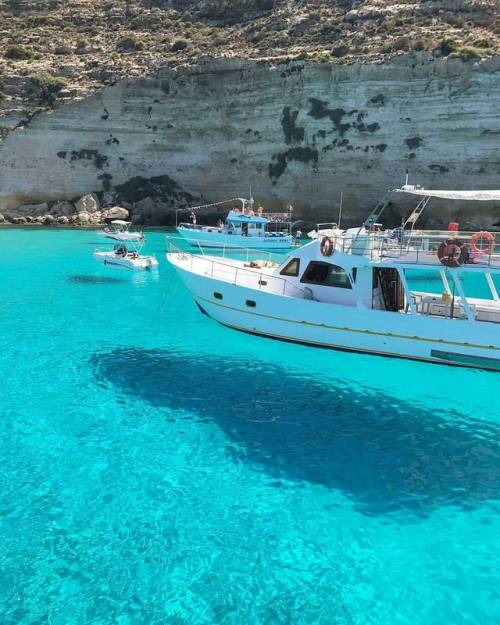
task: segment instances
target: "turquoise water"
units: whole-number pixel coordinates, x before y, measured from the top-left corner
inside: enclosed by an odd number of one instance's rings
[[[248,625],[376,625],[487,624],[500,622],[500,470],[499,374],[321,350],[270,341],[228,330],[201,315],[163,257],[164,235],[150,234],[147,249],[161,256],[159,272],[135,274],[99,266],[90,256],[98,238],[94,232],[0,229],[3,253],[0,280],[0,362],[2,378],[0,409],[0,621],[2,625]]]

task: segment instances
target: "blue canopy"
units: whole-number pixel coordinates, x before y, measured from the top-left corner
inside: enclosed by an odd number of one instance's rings
[[[234,224],[243,223],[247,223],[264,224],[268,223],[268,219],[254,215],[249,215],[233,211],[230,211],[227,217],[227,221]]]

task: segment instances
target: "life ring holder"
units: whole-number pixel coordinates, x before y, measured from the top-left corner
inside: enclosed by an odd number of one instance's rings
[[[335,241],[333,237],[328,236],[324,236],[321,241],[320,248],[321,254],[326,257],[329,257],[333,255],[335,248]]]
[[[471,236],[470,240],[470,244],[472,249],[475,253],[482,254],[490,255],[493,251],[495,247],[495,236],[491,233],[487,231],[478,231]],[[488,243],[486,247],[478,247],[477,243],[480,240],[486,240]]]
[[[467,261],[468,253],[467,245],[461,243],[460,239],[448,239],[440,244],[437,251],[437,255],[440,261],[444,266],[451,267],[458,267],[463,265]]]

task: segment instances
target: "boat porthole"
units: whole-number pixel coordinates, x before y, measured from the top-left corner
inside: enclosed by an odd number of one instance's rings
[[[258,284],[262,286],[267,286],[267,281],[265,280],[259,280]]]
[[[249,307],[256,307],[256,302],[252,300],[246,300],[246,305]]]
[[[215,299],[221,300],[223,299],[223,295],[222,294],[218,292],[214,292],[214,294],[213,294]]]

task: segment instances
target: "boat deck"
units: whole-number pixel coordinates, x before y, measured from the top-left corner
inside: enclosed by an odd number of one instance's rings
[[[183,267],[192,272],[248,288],[263,290],[289,297],[305,299],[311,299],[312,293],[310,289],[296,286],[286,279],[272,274],[277,266],[276,262],[265,260],[250,261],[234,260],[227,261],[217,257],[187,253],[178,250],[175,254],[178,267]]]

